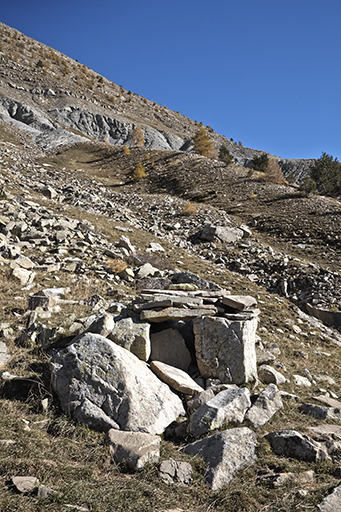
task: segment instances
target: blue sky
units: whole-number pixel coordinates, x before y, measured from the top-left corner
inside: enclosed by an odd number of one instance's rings
[[[269,152],[285,158],[318,158],[323,151],[341,160],[341,0],[171,0],[99,0],[95,2],[88,0],[12,0],[3,3],[0,12],[0,21],[49,46],[85,64],[124,88],[186,115],[247,146]]]

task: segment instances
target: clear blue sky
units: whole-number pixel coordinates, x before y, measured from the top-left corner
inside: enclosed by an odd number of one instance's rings
[[[0,12],[0,21],[49,46],[85,64],[124,88],[211,126],[214,130],[249,147],[263,150],[285,158],[318,158],[323,150],[341,160],[341,0],[129,0],[58,0],[3,0]]]

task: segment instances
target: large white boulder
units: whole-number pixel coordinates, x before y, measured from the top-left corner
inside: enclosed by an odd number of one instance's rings
[[[54,354],[51,365],[52,369],[52,385],[59,398],[63,410],[71,414],[75,419],[93,428],[106,431],[111,428],[135,432],[144,432],[152,434],[161,434],[167,426],[179,416],[185,412],[180,398],[170,390],[168,386],[159,380],[146,364],[130,352],[98,334],[86,333],[68,347]]]

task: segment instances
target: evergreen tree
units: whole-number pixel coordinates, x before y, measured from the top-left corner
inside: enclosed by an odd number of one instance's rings
[[[310,175],[311,179],[315,181],[318,191],[326,195],[337,195],[341,194],[341,164],[336,158],[334,159],[332,155],[329,155],[324,152],[323,151],[322,155],[314,164],[310,169]]]
[[[219,151],[219,159],[223,161],[226,165],[230,165],[233,164],[234,160],[234,159],[228,148],[224,145],[221,145]]]
[[[262,172],[266,172],[267,166],[268,168],[269,159],[267,154],[265,153],[264,153],[258,157],[256,156],[254,157],[252,162],[253,168],[255,171]]]
[[[213,143],[203,126],[199,126],[199,127],[194,136],[192,140],[193,146],[194,151],[200,155],[204,156],[209,158],[213,156]]]

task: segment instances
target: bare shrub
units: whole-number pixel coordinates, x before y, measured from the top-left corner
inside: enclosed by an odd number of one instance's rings
[[[198,212],[197,208],[192,203],[188,201],[183,209],[180,214],[186,216],[196,215]]]
[[[285,183],[285,179],[280,166],[276,160],[271,158],[268,162],[267,166],[265,170],[266,181],[277,184],[283,184]]]
[[[142,163],[140,162],[138,162],[132,174],[132,177],[134,181],[138,181],[146,177],[147,175],[146,170]]]

